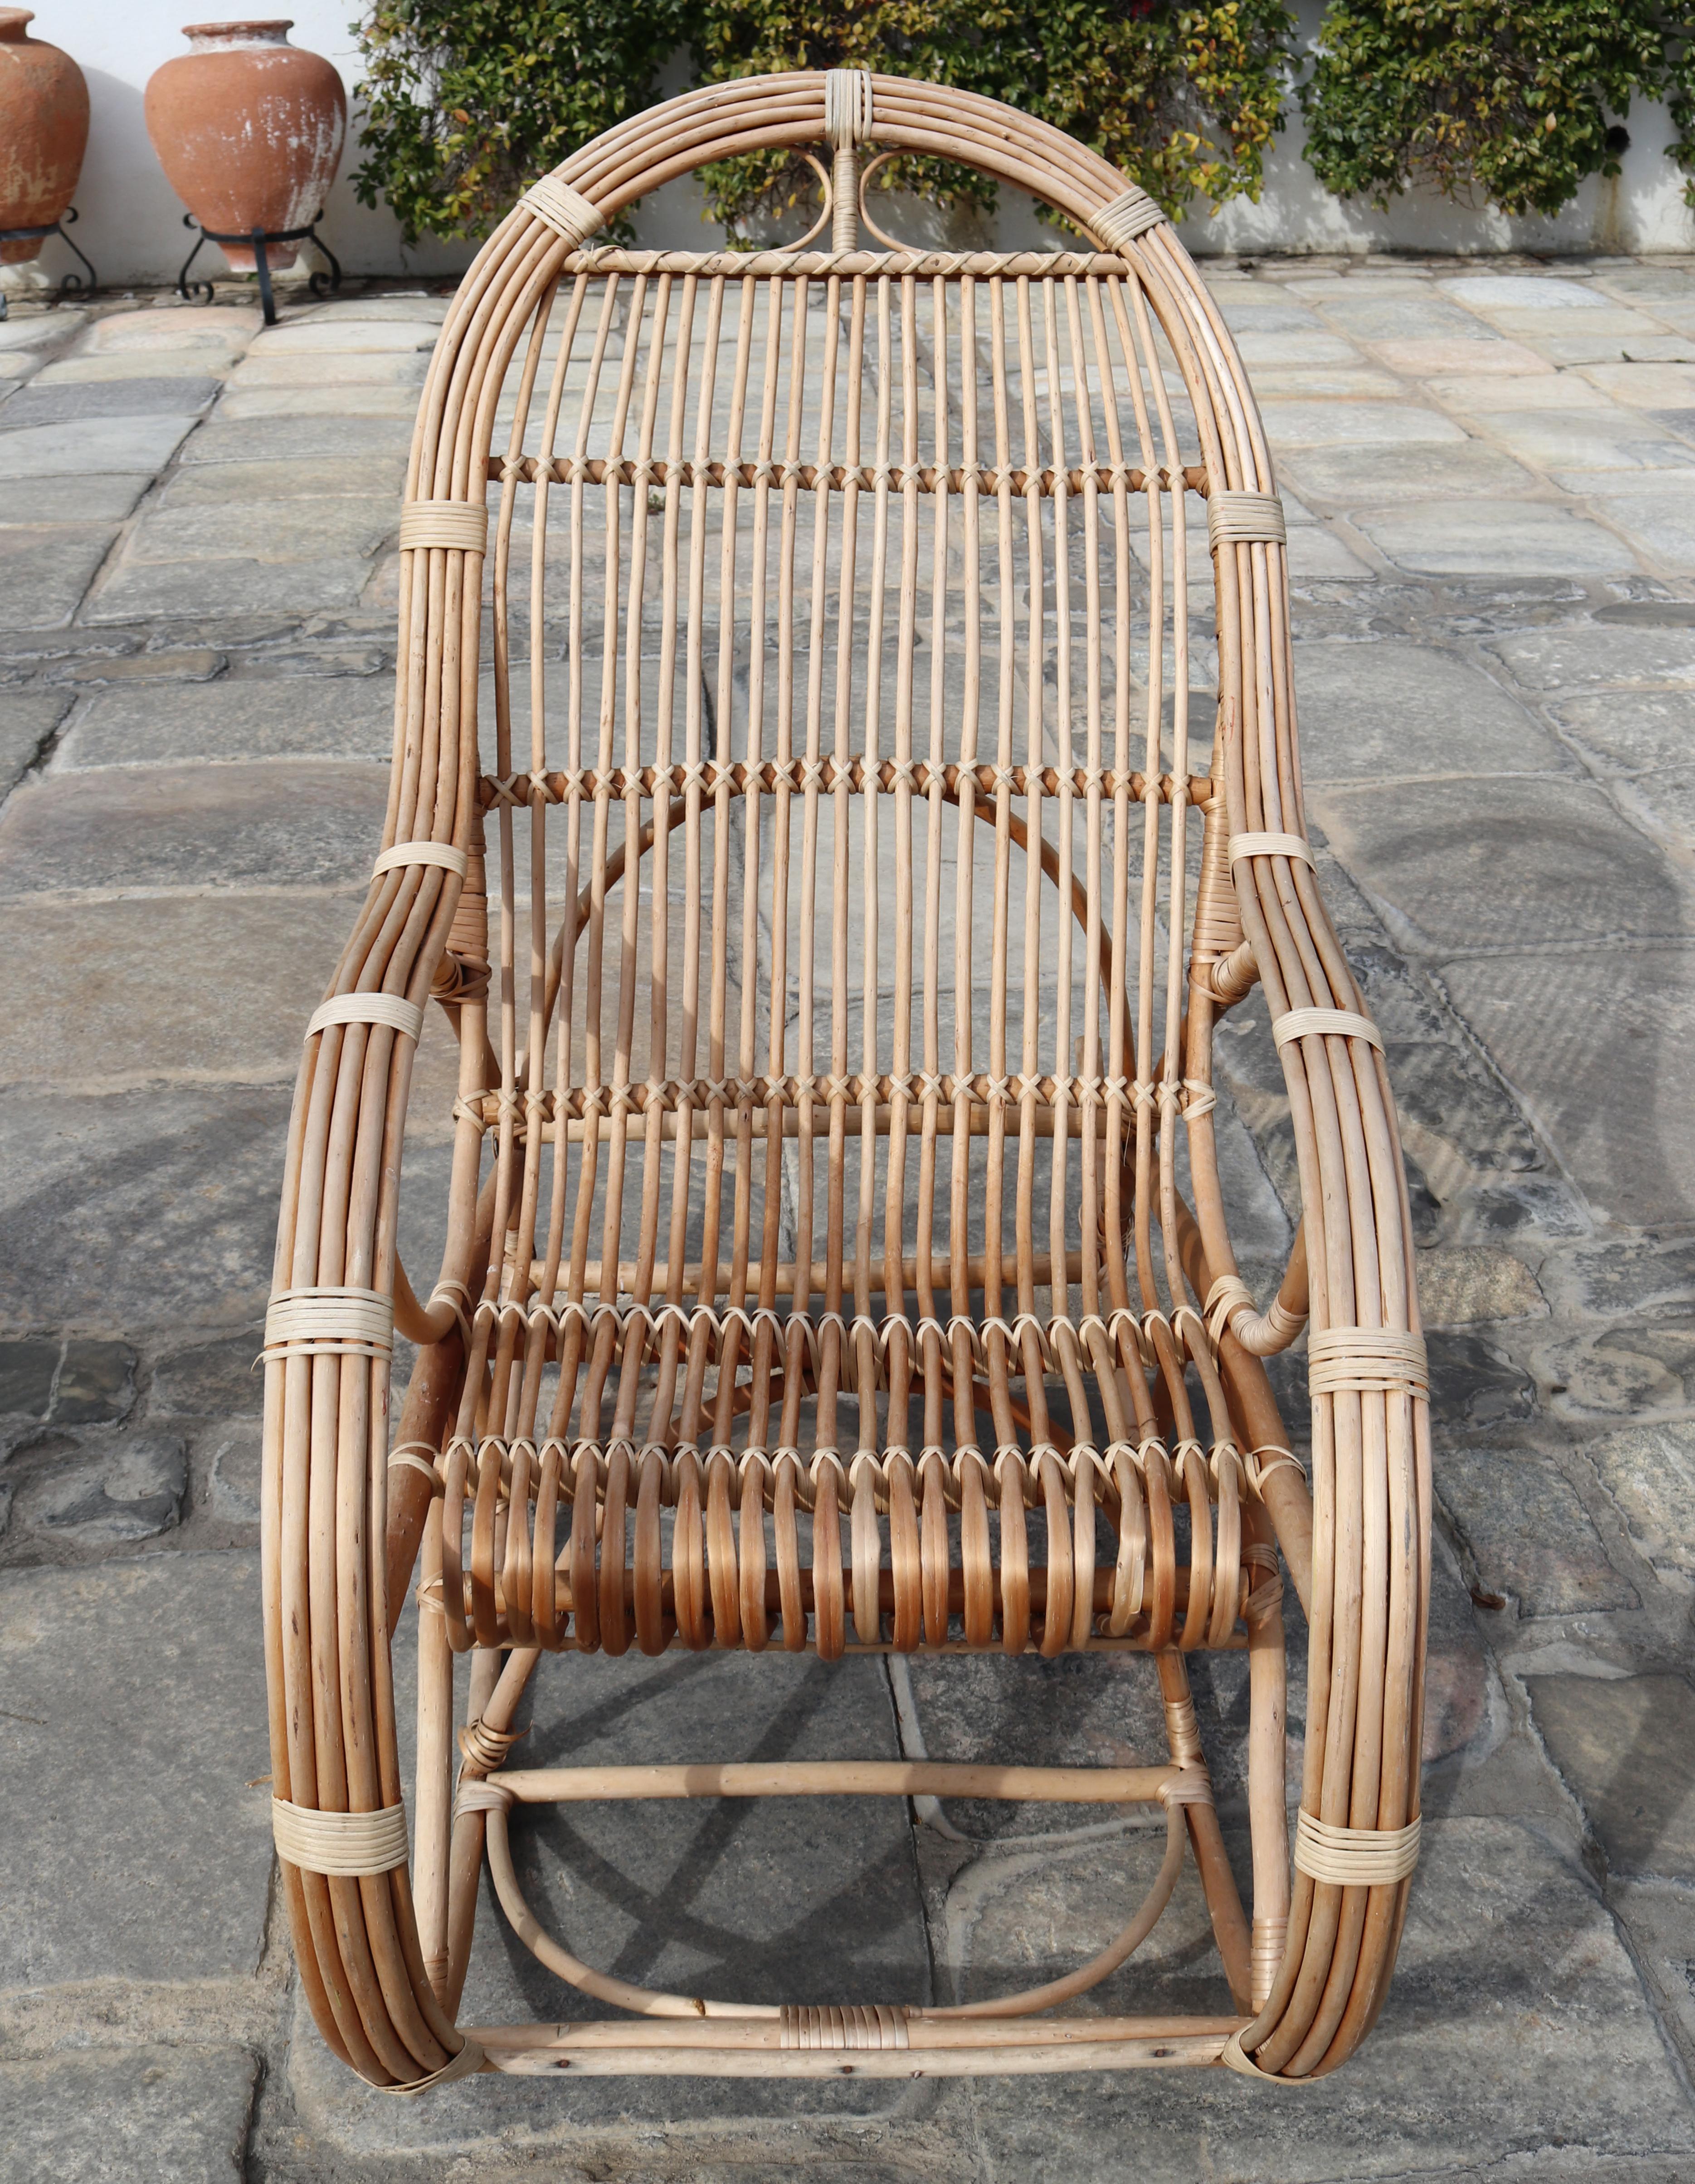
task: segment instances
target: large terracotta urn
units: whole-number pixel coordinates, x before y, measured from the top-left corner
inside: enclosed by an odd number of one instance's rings
[[[90,103],[86,85],[78,64],[58,47],[26,35],[33,14],[26,8],[0,6],[0,229],[51,226],[68,210],[79,177],[89,133]],[[21,264],[38,255],[41,238],[0,243],[0,264]]]
[[[165,176],[201,226],[215,234],[283,231],[307,227],[320,212],[339,164],[346,131],[347,100],[340,76],[327,60],[288,44],[292,20],[194,25],[183,29],[192,50],[164,63],[147,84],[145,113],[148,133]],[[234,271],[255,270],[253,248],[228,242],[221,246]],[[296,251],[285,245],[267,247],[273,270],[292,265]]]

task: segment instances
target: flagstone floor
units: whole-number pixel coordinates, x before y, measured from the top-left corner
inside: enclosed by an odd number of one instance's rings
[[[1405,1123],[1434,1371],[1439,1520],[1425,1841],[1398,1979],[1372,2041],[1336,2078],[1291,2092],[1210,2072],[845,2088],[681,2081],[470,2081],[417,2103],[370,2095],[331,2064],[301,2009],[273,1895],[257,1587],[257,1343],[298,1031],[358,901],[382,819],[392,688],[395,524],[410,420],[444,297],[381,287],[289,306],[271,331],[239,299],[196,310],[155,296],[14,313],[0,328],[0,905],[11,976],[0,1061],[0,2178],[276,2183],[527,2177],[1081,2184],[1103,2176],[1281,2184],[1443,2177],[1666,2183],[1695,2176],[1695,265],[1625,260],[1216,262],[1208,271],[1259,387],[1288,505],[1308,810],[1336,916],[1384,1034]],[[969,1992],[1001,1971],[1086,1953],[1148,1848],[1138,1832],[954,1841],[890,1814],[833,1822],[686,1812],[633,1842],[614,1829],[536,1836],[536,1884],[619,1968],[811,1989],[832,1957],[887,1992]],[[706,1719],[738,1721],[750,1747],[966,1755],[997,1738],[1056,1761],[1124,1749],[1144,1698],[1098,1659],[881,1668],[716,1659],[560,1665],[531,1726],[536,1752],[657,1756]],[[1221,1043],[1228,1109],[1276,1222],[1292,1211],[1292,1142],[1264,1011],[1246,1008]],[[1150,1958],[1111,1992],[1218,2007],[1197,1900],[1181,1895]],[[488,1925],[472,1971],[472,2014],[548,2014],[563,1992]],[[1206,1736],[1230,1729],[1235,1686],[1198,1677]]]

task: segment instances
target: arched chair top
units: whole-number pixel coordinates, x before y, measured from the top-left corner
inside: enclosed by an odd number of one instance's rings
[[[629,265],[634,254],[584,248],[593,235],[638,199],[707,164],[760,151],[867,142],[883,148],[957,161],[1035,196],[1095,241],[1099,255],[1037,254],[764,250],[736,256],[747,275],[917,273],[1128,270],[1140,281],[1184,379],[1196,417],[1209,491],[1268,493],[1275,489],[1270,460],[1251,388],[1223,318],[1168,219],[1152,198],[1109,163],[1055,126],[981,94],[898,76],[848,70],[803,70],[707,85],[642,111],[592,140],[529,188],[486,243],[464,280],[438,343],[414,446],[408,498],[480,499],[481,482],[465,435],[442,432],[444,414],[473,423],[486,452],[498,389],[536,303],[559,274]],[[654,271],[720,266],[725,254],[643,253]]]

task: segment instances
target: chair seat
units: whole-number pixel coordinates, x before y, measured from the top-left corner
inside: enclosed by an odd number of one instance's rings
[[[845,1650],[1141,1650],[1240,1646],[1253,1550],[1242,1538],[1242,1502],[1260,1474],[1227,1440],[1208,1450],[1149,1418],[1139,1439],[1096,1439],[1103,1382],[1116,1388],[1115,1411],[1186,1332],[1159,1315],[1070,1319],[846,1321],[838,1314],[564,1304],[545,1312],[568,1375],[582,1369],[588,1438],[453,1437],[444,1454],[443,1602],[453,1650],[515,1644],[582,1651],[777,1646],[836,1658]],[[725,1440],[655,1438],[654,1396],[697,1358],[734,1380],[743,1357],[753,1364]],[[925,1413],[953,1412],[963,1373],[975,1412],[1009,1430],[972,1443],[922,1437]],[[848,1386],[853,1435],[820,1441],[819,1392]],[[470,1563],[454,1553],[469,1507],[473,1518]],[[1114,1342],[1131,1346],[1131,1373],[1114,1363]],[[615,1392],[619,1414],[599,1438],[601,1414]]]

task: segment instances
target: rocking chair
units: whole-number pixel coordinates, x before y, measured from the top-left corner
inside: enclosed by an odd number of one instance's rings
[[[1416,1855],[1431,1496],[1426,1380],[1397,1128],[1381,1045],[1320,899],[1302,816],[1282,512],[1253,399],[1222,319],[1159,206],[1075,141],[984,98],[904,79],[834,70],[718,84],[631,118],[527,191],[458,287],[423,393],[401,517],[398,682],[389,813],[366,904],[304,1040],[267,1328],[264,1578],[277,1846],[304,1992],[329,2046],[372,2085],[410,2092],[475,2070],[919,2075],[1207,2063],[1302,2079],[1349,2056],[1383,2004]],[[541,1928],[522,1897],[508,1830],[514,1804],[592,1799],[831,1795],[1161,1805],[1167,1849],[1152,1892],[1119,1937],[1070,1975],[986,2003],[737,2004],[649,1989],[592,1970]],[[1169,1730],[1165,1757],[1115,1769],[848,1760],[530,1769],[510,1763],[516,1707],[543,1652],[809,1652],[1149,1654]],[[1306,1208],[1280,1289],[1262,1312],[1237,1267],[1215,1157],[1214,1028],[1259,984],[1281,1053]],[[588,247],[628,203],[711,159],[828,145],[825,218],[799,245],[742,254]],[[1002,254],[906,248],[870,223],[863,148],[970,164],[1060,213],[1089,247]],[[1120,1966],[1169,1901],[1186,1854],[1202,1880],[1235,2012],[1190,2019],[1050,2014]],[[458,1041],[445,1263],[426,1293],[397,1256],[402,1155],[416,1040],[433,1001]],[[506,1914],[544,1964],[625,2014],[603,2021],[458,2027],[483,1858]],[[1227,1861],[1187,1679],[1192,1653],[1248,1652],[1251,1925]],[[1308,1616],[1308,1727],[1291,1864],[1284,1763],[1283,1570]],[[1192,717],[1190,544],[1205,507],[1218,689],[1204,754]],[[416,1570],[418,1769],[408,1847],[390,1655]],[[1310,1328],[1311,1493],[1261,1362]],[[419,1346],[397,1433],[388,1415],[395,1333]]]

